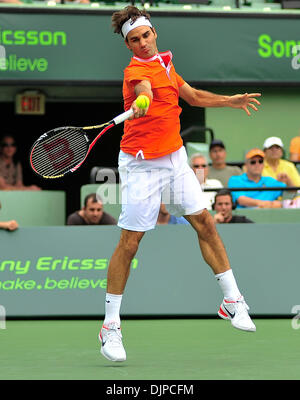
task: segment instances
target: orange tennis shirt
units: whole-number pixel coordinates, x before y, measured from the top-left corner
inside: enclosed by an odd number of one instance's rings
[[[182,110],[178,105],[179,95],[179,89],[185,82],[176,72],[172,62],[172,53],[169,51],[164,53],[159,53],[148,59],[132,58],[130,64],[125,68],[124,73],[123,90],[124,106],[125,110],[129,109],[136,98],[134,90],[135,85],[144,80],[150,81],[153,94],[153,99],[151,104],[145,117],[125,121],[123,134],[120,146],[122,151],[138,157],[139,155],[144,158],[148,159],[160,157],[178,150],[184,144],[180,135],[180,114]]]

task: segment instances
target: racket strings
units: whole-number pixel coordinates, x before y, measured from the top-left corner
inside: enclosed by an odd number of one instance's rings
[[[37,159],[33,157],[33,164],[41,175],[51,175],[54,171],[56,175],[60,170],[60,174],[66,172],[64,171],[70,169],[70,163],[67,157],[65,159],[60,161],[59,164],[60,168],[53,168],[53,167],[49,165],[49,161],[48,160],[44,160],[44,162],[38,161],[37,163]],[[77,148],[72,147],[72,151],[76,151],[76,156],[77,157],[72,160],[72,165],[77,164],[79,159],[80,162],[84,157],[86,153],[86,149],[82,149],[82,148],[81,144],[76,147]],[[43,152],[42,155],[43,157]]]
[[[59,133],[59,137],[55,138],[55,136],[51,136],[48,140],[45,140],[40,143],[38,143],[36,147],[34,152],[34,156],[37,158],[45,155],[45,148],[59,138],[66,139],[67,139],[69,143],[73,143],[75,137],[75,140],[77,135],[78,137],[78,130],[73,129],[72,131],[68,131],[68,133],[70,133],[67,138],[65,135],[67,131],[62,131],[62,133]],[[45,157],[45,163],[49,162]],[[80,144],[76,139],[76,143]],[[73,135],[71,134],[74,133]]]
[[[80,129],[76,128],[71,129],[67,128],[66,129],[58,131],[53,135],[48,138],[37,143],[32,153],[32,164],[34,168],[40,175],[49,177],[53,176],[54,177],[63,174],[76,165],[85,158],[88,150],[88,142]]]
[[[49,164],[37,164],[39,163],[33,161],[33,164],[37,172],[41,175],[45,177],[48,177],[62,175],[70,170],[70,168],[74,167],[75,166],[84,158],[86,154],[86,150],[85,150],[80,153],[77,153],[77,157],[73,159],[71,165],[69,160],[67,159],[64,160],[59,163],[52,166],[48,163]]]
[[[66,136],[64,135],[68,134],[67,138],[68,140],[72,140],[72,136],[74,136],[78,135],[78,128],[70,129],[66,129],[62,131],[59,131],[59,137],[65,138]],[[55,135],[53,135],[46,139],[37,144],[42,144],[42,146],[49,144],[55,140]],[[39,145],[35,151],[36,156],[39,152],[45,151],[44,150],[44,148],[40,146]],[[71,135],[74,133],[75,133],[75,135]]]

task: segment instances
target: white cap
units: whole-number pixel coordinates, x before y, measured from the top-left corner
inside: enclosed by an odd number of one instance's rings
[[[274,145],[276,145],[282,148],[284,147],[283,143],[281,139],[277,137],[270,137],[266,139],[263,146],[264,149],[267,149],[273,146]]]
[[[122,33],[124,38],[126,39],[127,36],[130,31],[140,26],[147,26],[152,27],[152,25],[148,18],[147,18],[144,16],[139,16],[134,22],[130,19],[125,22],[122,27]]]

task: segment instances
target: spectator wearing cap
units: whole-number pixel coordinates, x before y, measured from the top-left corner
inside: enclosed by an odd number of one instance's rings
[[[209,169],[208,179],[217,179],[222,183],[223,187],[227,187],[229,178],[232,176],[240,175],[243,173],[241,168],[237,166],[230,166],[226,164],[226,155],[227,157],[226,149],[224,143],[220,140],[213,140],[210,145],[209,150],[209,154],[212,164]]]
[[[263,170],[262,175],[272,177],[277,180],[286,183],[287,186],[296,186],[300,187],[300,176],[295,166],[292,162],[282,159],[284,146],[282,140],[278,137],[270,137],[265,140],[263,147],[265,154],[265,161]]]
[[[268,188],[273,187],[275,188],[286,187],[286,184],[268,176],[262,176],[262,172],[264,167],[264,161],[265,155],[262,150],[255,148],[247,152],[245,162],[246,172],[239,176],[233,176],[229,179],[228,188]],[[258,191],[252,190],[250,191],[232,191],[233,201],[237,203],[237,208],[243,208],[248,207],[257,208],[282,208],[282,203],[279,199],[282,195],[282,190],[276,190],[272,191],[266,190],[260,190]]]
[[[190,161],[190,165],[197,177],[202,188],[203,189],[218,189],[223,188],[222,184],[219,180],[215,179],[208,179],[209,169],[208,161],[206,156],[200,153],[196,153],[191,157]],[[215,191],[205,191],[203,199],[204,199],[204,207],[209,210],[212,210],[212,204],[214,203],[214,199],[217,192]]]

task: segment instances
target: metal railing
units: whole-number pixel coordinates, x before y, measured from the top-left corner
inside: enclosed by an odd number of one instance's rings
[[[257,187],[251,188],[245,187],[233,188],[229,187],[219,188],[204,188],[203,190],[208,192],[217,191],[215,192],[225,189],[227,189],[231,191],[296,191],[294,192],[300,191],[300,187],[296,186],[297,187],[277,187],[273,186],[275,187]]]

